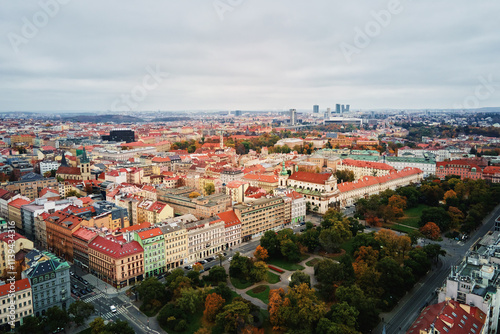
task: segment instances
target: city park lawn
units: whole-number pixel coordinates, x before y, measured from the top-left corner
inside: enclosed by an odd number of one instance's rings
[[[247,281],[241,280],[237,278],[233,277],[230,278],[230,279],[233,286],[237,289],[245,289],[251,286],[254,283]]]
[[[310,260],[305,263],[306,265],[306,266],[310,267],[314,267],[320,260],[319,258],[314,258]]]
[[[305,269],[304,267],[298,264],[289,262],[283,259],[270,259],[272,260],[268,260],[267,263],[285,270],[292,271],[301,270]]]
[[[271,284],[274,284],[279,282],[280,280],[280,276],[270,271],[268,271],[267,282]]]
[[[399,223],[405,225],[413,227],[418,229],[419,227],[419,223],[422,213],[424,209],[428,208],[428,206],[423,204],[419,204],[419,205],[413,208],[408,209],[404,211],[404,216],[400,219]]]
[[[248,295],[252,297],[256,298],[267,304],[269,303],[269,293],[270,289],[268,285],[260,285],[248,291],[247,292]]]

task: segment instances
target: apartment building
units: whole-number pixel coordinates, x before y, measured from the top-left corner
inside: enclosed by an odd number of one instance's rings
[[[30,201],[22,198],[18,198],[8,203],[8,217],[10,221],[14,221],[15,222],[16,230],[20,231],[24,230],[22,228],[22,224],[21,207],[30,203]]]
[[[233,247],[237,247],[241,242],[241,222],[233,210],[232,210],[217,214],[219,218],[224,221],[225,225],[225,240],[224,249],[229,249]]]
[[[285,205],[284,200],[280,197],[272,197],[268,198],[261,198],[252,202],[239,204],[232,207],[236,215],[241,222],[241,231],[242,241],[246,241],[256,236],[261,235],[266,231],[279,228],[283,226],[285,222]]]
[[[39,192],[43,189],[49,187],[56,189],[58,189],[58,181],[54,178],[45,178],[41,177],[41,179],[29,180],[10,182],[6,187],[6,189],[12,192],[20,194],[23,196],[27,197],[32,200],[38,197]]]
[[[116,287],[124,287],[142,280],[144,275],[144,252],[142,246],[136,241],[124,242],[115,240],[111,237],[106,237],[98,236],[89,243],[89,262],[90,272],[99,278]]]
[[[88,245],[98,234],[97,229],[91,228],[84,226],[82,226],[72,233],[73,241],[73,254],[74,264],[79,266],[83,269],[87,271],[89,270],[89,256]]]
[[[174,209],[164,202],[148,200],[143,200],[137,204],[137,215],[138,223],[149,222],[153,224],[157,224],[161,221],[174,216]]]
[[[290,213],[290,222],[293,224],[299,223],[305,221],[306,213],[306,198],[302,195],[292,189],[282,188],[276,188],[273,195],[290,198],[291,202]]]
[[[63,211],[58,211],[51,214],[43,215],[46,217],[44,220],[46,227],[47,246],[48,250],[65,259],[66,261],[73,262],[73,234],[82,224],[83,219],[82,218]]]
[[[379,162],[364,161],[360,160],[347,159],[343,159],[337,166],[337,171],[353,171],[355,179],[359,179],[365,176],[382,176],[388,174],[395,169],[387,164]]]
[[[9,281],[5,284],[0,286],[0,331],[7,332],[16,328],[23,324],[23,320],[25,317],[32,316],[33,314],[32,288],[29,279],[25,277],[25,279],[18,280],[11,283]]]
[[[165,252],[165,240],[162,232],[160,228],[156,227],[157,228],[148,228],[144,230],[134,232],[133,235],[134,240],[138,242],[142,247],[144,251],[144,274],[146,278],[153,276],[156,276],[165,272],[166,263]]]
[[[188,241],[188,262],[193,263],[208,257],[215,255],[223,250],[225,239],[225,222],[217,217],[212,217],[201,220],[185,223]]]
[[[436,175],[436,160],[433,158],[422,158],[404,157],[384,156],[384,162],[392,167],[398,171],[408,167],[417,168],[422,170],[425,178],[431,175]]]
[[[482,167],[475,160],[469,159],[460,159],[458,160],[437,162],[436,167],[436,176],[442,179],[449,175],[455,175],[460,176],[461,179],[466,179],[466,178],[478,180],[483,178]]]
[[[271,174],[265,175],[267,174],[246,174],[242,179],[242,181],[248,182],[251,186],[253,186],[265,189],[267,191],[271,191],[279,185],[279,180],[277,175]]]
[[[53,213],[58,210],[62,210],[75,202],[70,199],[63,200],[57,201],[49,201],[44,198],[38,198],[31,203],[21,206],[21,216],[22,222],[21,229],[21,233],[31,240],[35,240],[35,218],[44,212]]]
[[[172,218],[167,222],[162,222],[159,227],[164,237],[165,261],[166,270],[171,270],[182,266],[188,259],[188,240],[187,231],[183,222],[181,217]],[[197,219],[193,216],[193,220]]]
[[[33,314],[37,317],[44,314],[46,310],[52,307],[57,306],[63,309],[67,309],[72,302],[70,295],[70,265],[53,254],[48,252],[44,252],[34,249],[25,255],[25,264],[26,268],[22,273],[22,278],[28,278],[32,287],[33,305]]]
[[[12,233],[7,231],[7,232],[0,233],[0,277],[7,277],[7,271],[13,271],[11,265],[14,265],[15,261],[15,256],[19,251],[24,250],[30,250],[34,248],[33,242],[18,233]]]
[[[249,187],[249,183],[244,181],[236,180],[230,182],[226,184],[225,191],[228,196],[230,196],[232,202],[235,203],[240,203],[244,201],[245,197],[245,192],[248,188]]]

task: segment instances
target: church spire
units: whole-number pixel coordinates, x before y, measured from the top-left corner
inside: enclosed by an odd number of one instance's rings
[[[82,155],[80,159],[80,162],[81,164],[88,163],[90,162],[88,158],[86,153],[85,146],[83,146],[83,151]]]
[[[282,171],[281,169],[280,175],[284,175],[288,176],[288,173],[285,168],[285,161],[283,161],[282,166]]]
[[[65,153],[63,150],[61,162],[61,166],[65,167],[69,167],[69,163],[68,165],[65,155]]]

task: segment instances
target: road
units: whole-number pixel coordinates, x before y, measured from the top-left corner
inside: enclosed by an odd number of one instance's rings
[[[386,333],[390,334],[397,333],[405,333],[419,314],[425,303],[431,304],[435,298],[435,293],[436,288],[441,287],[449,274],[451,266],[460,263],[468,249],[494,227],[494,221],[500,214],[500,206],[497,206],[493,211],[486,219],[484,224],[477,230],[476,230],[466,242],[459,242],[452,240],[446,240],[438,243],[446,250],[447,255],[441,258],[437,266],[431,269],[431,271],[423,281],[419,282],[415,288],[409,293],[410,295],[406,303],[398,305],[392,313],[391,319],[384,319],[374,331],[374,333],[382,333],[384,323],[386,327]]]

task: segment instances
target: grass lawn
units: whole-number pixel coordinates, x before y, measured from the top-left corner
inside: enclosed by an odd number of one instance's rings
[[[268,285],[260,285],[248,291],[247,292],[248,295],[252,297],[257,298],[266,304],[270,303],[268,298],[270,289]]]
[[[231,277],[230,279],[233,286],[238,289],[245,289],[247,288],[253,284],[252,282],[242,281],[241,280],[237,278]]]
[[[350,240],[342,244],[340,247],[345,250],[347,254],[353,254],[354,250],[353,248],[353,244],[354,238],[351,238]]]
[[[307,265],[305,266],[311,267],[316,266],[314,265],[320,261],[320,259],[316,258],[314,258],[310,260],[305,263]]]
[[[283,259],[273,259],[268,261],[268,264],[290,271],[302,270],[305,269],[304,267],[300,265],[295,263],[291,263]]]
[[[88,328],[84,330],[79,332],[78,334],[91,334],[91,328]]]
[[[395,223],[394,224],[390,224],[383,226],[393,230],[405,233],[409,233],[416,230],[416,229],[403,225]]]
[[[280,276],[270,271],[268,271],[267,282],[271,284],[274,284],[279,282],[280,280]]]
[[[423,204],[419,204],[419,205],[413,208],[408,209],[404,211],[404,216],[401,218],[400,223],[406,225],[411,226],[417,228],[419,228],[418,222],[420,221],[420,218],[422,214],[423,209],[428,208],[428,206]]]

